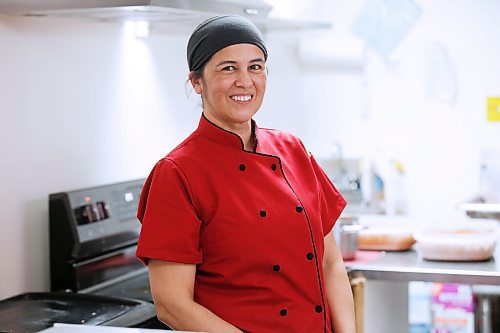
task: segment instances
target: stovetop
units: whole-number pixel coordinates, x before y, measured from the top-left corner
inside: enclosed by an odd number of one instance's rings
[[[47,293],[39,292],[22,294],[0,301],[0,332],[25,333],[36,332],[52,326],[55,322],[73,324],[102,325],[108,325],[124,327],[130,327],[140,324],[146,317],[151,318],[155,313],[154,306],[150,303],[142,301],[127,299],[119,299],[105,296],[69,293]]]

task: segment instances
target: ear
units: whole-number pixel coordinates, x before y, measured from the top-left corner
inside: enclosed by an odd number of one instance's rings
[[[197,94],[202,94],[202,81],[201,83],[202,78],[196,76],[194,72],[190,72],[188,77],[190,82],[191,82],[193,88]]]

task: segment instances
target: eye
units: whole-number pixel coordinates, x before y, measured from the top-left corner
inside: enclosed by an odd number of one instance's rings
[[[254,71],[258,71],[263,69],[263,66],[260,64],[252,64],[249,68],[249,69]]]
[[[230,66],[226,66],[222,68],[222,71],[233,71],[237,68],[235,66],[229,65]]]

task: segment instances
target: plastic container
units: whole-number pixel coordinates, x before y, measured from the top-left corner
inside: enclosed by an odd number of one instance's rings
[[[479,220],[470,220],[472,221],[453,223],[455,224],[438,225],[427,227],[415,235],[417,242],[417,251],[422,258],[428,260],[451,261],[482,261],[489,260],[493,255],[498,237],[498,228],[495,223]]]

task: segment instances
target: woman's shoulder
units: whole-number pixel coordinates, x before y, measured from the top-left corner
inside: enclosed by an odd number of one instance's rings
[[[165,156],[174,159],[179,157],[180,156],[184,155],[185,152],[195,147],[195,142],[199,139],[200,135],[196,131],[192,133],[174,148]]]
[[[258,136],[258,140],[262,142],[266,142],[274,146],[278,146],[285,147],[288,149],[297,149],[301,151],[307,151],[301,139],[296,135],[286,131],[277,129],[269,128],[259,128]]]
[[[289,132],[281,130],[269,128],[259,128],[257,140],[258,140],[258,148],[259,152],[278,156],[282,158],[286,156],[295,158],[306,159],[310,156],[308,151],[302,141],[299,137]]]
[[[189,159],[198,155],[193,153],[194,146],[193,144],[197,139],[197,135],[192,134],[184,140],[169,152],[155,162],[152,172],[175,173],[183,173],[183,166]]]
[[[289,132],[282,130],[271,128],[265,128],[259,127],[258,131],[259,139],[262,137],[264,139],[268,140],[285,141],[290,142],[301,143],[301,142],[300,138],[293,134]]]

